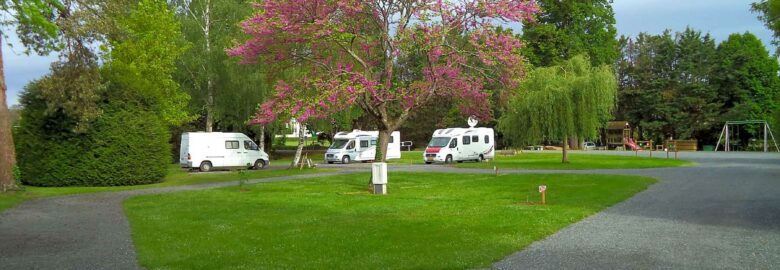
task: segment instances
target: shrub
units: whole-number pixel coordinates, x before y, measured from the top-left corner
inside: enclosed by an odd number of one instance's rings
[[[133,111],[120,102],[106,103],[101,106],[103,113],[94,120],[86,131],[77,133],[70,128],[72,121],[63,113],[46,111],[45,101],[37,93],[34,83],[27,87],[26,92],[22,95],[21,102],[24,106],[19,126],[15,131],[18,165],[23,176],[23,184],[38,186],[108,186],[145,184],[159,182],[165,176],[166,167],[170,160],[169,134],[166,125],[158,116],[151,112]]]

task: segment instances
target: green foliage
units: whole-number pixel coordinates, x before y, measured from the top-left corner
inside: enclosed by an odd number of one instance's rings
[[[25,106],[19,126],[15,131],[18,164],[22,174],[24,184],[38,186],[104,186],[146,184],[160,181],[165,175],[170,153],[167,141],[168,133],[166,125],[153,112],[139,112],[128,110],[125,103],[119,101],[102,105],[104,113],[94,121],[87,133],[73,133],[68,130],[74,120],[60,112],[47,114],[45,102],[41,97],[39,88],[44,85],[37,81],[27,86],[20,102]]]
[[[617,71],[620,83],[619,102],[617,113],[617,118],[627,120],[639,129],[642,138],[658,141],[671,137],[684,139],[689,138],[712,139],[714,131],[720,125],[718,120],[722,103],[718,98],[717,86],[713,85],[714,78],[712,74],[718,65],[714,40],[708,35],[689,28],[684,31],[673,35],[669,30],[660,35],[650,35],[641,33],[634,39],[622,37],[620,41],[621,57],[617,64]]]
[[[510,144],[517,146],[531,144],[544,140],[562,140],[568,137],[596,138],[598,131],[610,117],[615,104],[617,83],[609,66],[591,67],[587,58],[583,56],[577,56],[559,66],[537,69],[531,72],[517,94],[510,102],[506,112],[499,121],[498,127]]]
[[[780,20],[777,19],[780,18],[780,0],[759,0],[761,1],[752,4],[752,10],[755,12],[760,13],[759,18],[762,22],[763,21],[768,28],[773,31],[774,37],[772,44],[776,46],[780,45]],[[780,48],[779,47],[775,54],[780,53]]]
[[[522,38],[526,46],[525,55],[534,66],[550,66],[558,64],[579,54],[587,54],[590,58],[592,65],[597,66],[606,64],[612,65],[618,56],[614,13],[610,0],[581,1],[576,0],[539,0],[538,3],[542,10],[535,22],[524,23]]]
[[[774,124],[774,113],[779,107],[777,100],[780,93],[780,78],[778,78],[778,60],[770,54],[757,37],[749,33],[743,34],[733,34],[718,46],[717,52],[718,66],[713,72],[712,81],[718,87],[719,95],[723,104],[721,121],[734,120],[764,120]]]
[[[29,49],[35,50],[37,53],[45,54],[52,50],[59,49],[53,41],[59,33],[59,28],[54,21],[56,11],[64,8],[61,2],[56,0],[0,0],[0,12],[8,12],[13,19],[10,21],[2,21],[0,18],[0,27],[9,24],[16,24],[17,28],[16,31],[22,43]],[[5,35],[0,28],[0,35]]]
[[[140,0],[132,10],[129,15],[117,18],[118,26],[124,31],[124,35],[118,40],[111,40],[112,48],[108,54],[106,69],[104,73],[107,79],[124,91],[111,93],[113,99],[130,100],[135,102],[136,109],[153,111],[159,114],[163,121],[171,125],[179,125],[191,119],[186,109],[190,97],[179,89],[178,83],[171,78],[176,68],[175,64],[180,55],[185,51],[188,45],[181,34],[180,24],[164,1],[158,0]]]
[[[273,91],[272,86],[276,76],[273,71],[266,70],[265,66],[254,66],[238,65],[238,60],[228,58],[224,50],[234,45],[235,38],[243,35],[239,27],[239,22],[252,14],[251,2],[242,0],[175,0],[171,2],[177,11],[176,17],[181,22],[183,35],[192,45],[182,56],[177,63],[177,69],[173,77],[191,97],[188,110],[205,118],[208,112],[209,79],[212,87],[214,102],[213,114],[215,123],[214,130],[242,132],[251,131],[247,121],[254,115],[258,104],[265,100],[266,95]],[[204,19],[209,16],[208,36],[203,32],[207,25]],[[209,10],[208,16],[206,12],[207,6]],[[202,125],[199,129],[204,130]]]

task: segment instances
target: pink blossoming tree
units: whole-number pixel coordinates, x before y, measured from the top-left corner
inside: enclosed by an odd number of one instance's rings
[[[229,55],[239,57],[244,64],[262,62],[280,66],[307,66],[305,74],[292,80],[279,81],[276,86],[276,94],[259,108],[252,122],[262,124],[275,120],[281,115],[292,116],[302,123],[311,118],[321,118],[354,105],[358,106],[374,119],[380,132],[377,160],[385,161],[390,132],[399,128],[415,109],[437,96],[449,97],[456,102],[464,115],[476,115],[482,119],[491,119],[489,99],[492,92],[517,86],[524,73],[524,59],[518,54],[522,43],[510,33],[498,31],[496,24],[532,20],[538,9],[534,0],[280,0],[269,0],[256,3],[257,13],[240,24],[249,39],[226,51]]]

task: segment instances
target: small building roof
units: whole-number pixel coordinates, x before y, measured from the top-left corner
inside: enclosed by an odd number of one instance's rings
[[[605,129],[612,130],[621,130],[626,128],[630,128],[630,126],[628,122],[626,121],[610,121],[609,123],[608,121],[607,128]]]

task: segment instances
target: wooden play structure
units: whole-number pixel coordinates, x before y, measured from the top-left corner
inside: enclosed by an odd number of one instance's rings
[[[626,140],[632,137],[632,130],[630,124],[626,121],[611,121],[607,123],[607,127],[604,129],[606,142],[605,143],[608,149],[615,149],[619,147],[626,150]]]
[[[752,124],[757,124],[762,126],[763,142],[763,152],[769,152],[769,140],[770,136],[773,144],[774,143],[776,151],[780,152],[776,141],[772,133],[771,128],[767,122],[763,120],[746,120],[744,121],[727,121],[724,126],[720,135],[716,146],[714,151],[718,151],[719,147],[721,144],[721,140],[725,137],[724,147],[724,151],[727,152],[732,151],[732,143],[731,139],[736,128],[741,125]]]

